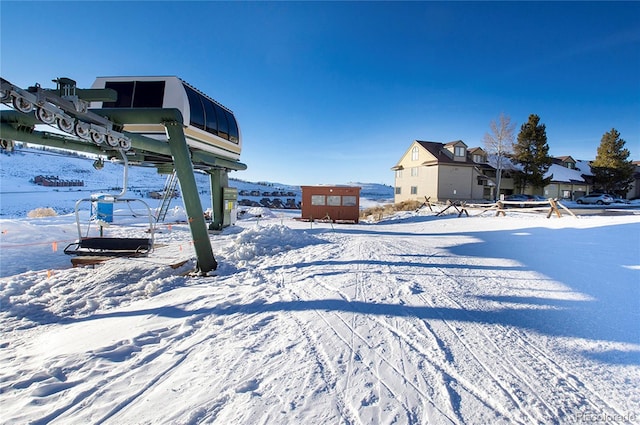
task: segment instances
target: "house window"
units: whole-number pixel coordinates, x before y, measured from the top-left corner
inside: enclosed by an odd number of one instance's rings
[[[466,151],[464,147],[460,146],[456,146],[455,149],[455,156],[459,157],[463,157],[467,154],[465,154]]]
[[[412,161],[416,161],[419,160],[419,148],[416,146],[415,145],[412,149],[412,152],[411,157]]]
[[[418,176],[418,172],[419,168],[417,167],[412,167],[411,170],[411,175],[412,177],[416,177]]]
[[[412,195],[417,195],[418,191],[418,190],[417,186],[411,186],[411,191],[410,191]]]
[[[396,178],[402,178],[402,170],[396,170]]]
[[[325,200],[325,195],[312,195],[311,198],[311,204],[317,206],[321,206],[326,205]]]
[[[341,196],[337,195],[331,195],[327,196],[327,205],[332,206],[340,206],[341,202]]]
[[[345,206],[356,206],[356,196],[346,195],[344,196],[342,196],[342,205]]]
[[[401,193],[401,187],[395,187],[395,193],[396,195],[400,195]]]
[[[484,159],[482,155],[474,154],[473,157],[473,161],[476,163],[483,163],[484,161]]]

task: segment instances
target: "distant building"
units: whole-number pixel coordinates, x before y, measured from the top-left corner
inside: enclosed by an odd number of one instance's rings
[[[435,202],[451,200],[492,200],[518,192],[513,177],[522,167],[507,160],[503,167],[499,194],[495,193],[497,171],[485,151],[479,147],[470,148],[461,140],[445,143],[415,140],[392,169],[395,173],[395,191],[394,202],[398,203],[407,200],[422,200],[426,197]],[[593,186],[593,175],[589,161],[576,160],[570,156],[555,157],[545,176],[551,178],[551,182],[545,187],[526,187],[523,192],[530,195],[542,195],[547,198],[574,199],[592,192]],[[626,198],[640,198],[640,162],[633,162],[636,166],[635,181]]]
[[[633,161],[634,167],[635,165],[634,172],[633,176],[635,181],[633,181],[630,189],[627,193],[627,199],[636,199],[640,198],[640,161]]]
[[[571,156],[553,157],[553,162],[545,174],[545,178],[551,177],[551,182],[543,190],[543,196],[547,198],[567,199],[574,200],[589,193],[593,175],[588,162],[584,161],[576,161]]]
[[[67,187],[84,186],[84,182],[80,180],[65,180],[61,179],[57,176],[47,176],[39,175],[34,177],[33,182],[38,185],[50,187]]]
[[[301,219],[305,220],[314,221],[314,220],[338,222],[359,222],[359,207],[360,187],[348,186],[328,186],[320,185],[318,186],[301,186],[302,192]]]
[[[395,173],[395,203],[407,200],[430,198],[430,201],[463,200],[473,200],[494,199],[496,169],[487,163],[487,156],[484,150],[478,147],[469,149],[466,144],[460,140],[444,144],[439,142],[421,141],[415,140],[409,148],[392,169]]]

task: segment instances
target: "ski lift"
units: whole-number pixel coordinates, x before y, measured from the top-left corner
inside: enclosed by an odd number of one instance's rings
[[[88,198],[79,199],[75,205],[75,214],[78,233],[78,240],[68,245],[64,250],[64,254],[83,256],[101,256],[122,257],[145,256],[153,250],[154,234],[154,217],[148,204],[140,199],[133,199],[123,198],[127,185],[127,172],[128,162],[125,154],[121,151],[124,162],[124,175],[122,192],[116,195],[102,194],[95,194]],[[135,203],[142,203],[149,221],[148,236],[144,237],[108,237],[104,235],[104,229],[110,227],[113,222],[116,204],[127,205],[133,216],[139,215],[130,206]],[[90,203],[90,215],[89,222],[84,230],[80,218],[80,205]],[[94,223],[99,226],[99,236],[90,236],[91,227]]]

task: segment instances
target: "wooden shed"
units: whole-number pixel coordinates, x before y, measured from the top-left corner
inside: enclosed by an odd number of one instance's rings
[[[302,192],[302,219],[312,221],[317,220],[337,222],[349,222],[358,223],[359,217],[359,205],[360,187],[348,186],[301,186]]]

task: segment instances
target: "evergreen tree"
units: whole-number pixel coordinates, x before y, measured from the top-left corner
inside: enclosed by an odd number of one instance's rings
[[[624,197],[629,189],[633,180],[634,166],[628,158],[630,155],[630,151],[624,147],[627,142],[620,138],[620,134],[614,127],[613,129],[602,136],[601,142],[597,150],[596,158],[591,165],[592,171],[594,175],[594,183],[597,188],[610,193],[614,193]]]
[[[523,124],[517,138],[517,142],[514,146],[513,161],[522,166],[522,170],[514,175],[515,184],[522,190],[529,185],[535,188],[541,188],[549,184],[551,177],[545,179],[544,176],[548,170],[552,163],[552,158],[548,155],[549,147],[547,143],[546,128],[545,124],[539,124],[540,118],[536,114],[531,114],[527,123]]]

